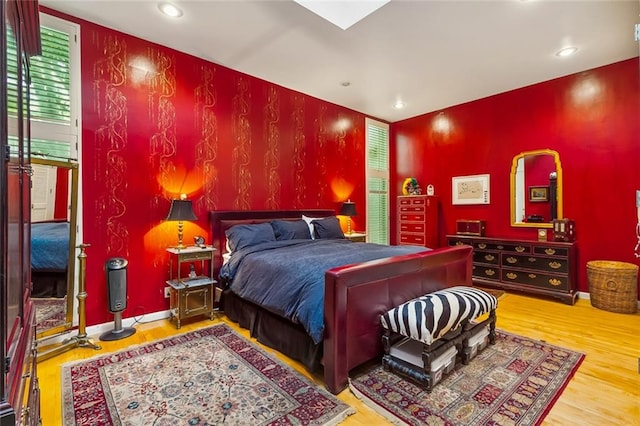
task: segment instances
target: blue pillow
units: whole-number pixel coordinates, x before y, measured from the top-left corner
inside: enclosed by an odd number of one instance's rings
[[[311,239],[311,236],[309,228],[306,222],[302,220],[297,221],[275,220],[271,222],[271,223],[275,236],[276,240],[306,239]]]
[[[243,224],[239,225],[234,225],[225,232],[228,244],[231,251],[239,250],[245,247],[251,246],[262,243],[274,241],[276,240],[273,229],[270,223],[264,223],[247,225]]]
[[[339,219],[335,216],[331,216],[326,218],[313,220],[312,223],[314,226],[316,238],[323,239],[344,239],[345,237],[340,225]]]

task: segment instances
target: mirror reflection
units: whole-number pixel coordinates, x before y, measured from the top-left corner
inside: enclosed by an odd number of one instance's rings
[[[559,155],[556,151],[548,149],[524,152],[514,157],[511,170],[511,226],[549,228],[553,219],[562,218],[562,170]]]
[[[77,212],[78,164],[71,162],[32,158],[31,165],[33,170],[31,192],[31,258],[32,298],[36,311],[36,325],[39,338],[63,332],[72,327],[75,274],[75,235]]]

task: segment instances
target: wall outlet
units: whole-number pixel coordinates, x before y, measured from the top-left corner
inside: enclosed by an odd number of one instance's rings
[[[165,298],[169,298],[170,296],[170,288],[171,287],[168,286],[164,287],[164,296]]]

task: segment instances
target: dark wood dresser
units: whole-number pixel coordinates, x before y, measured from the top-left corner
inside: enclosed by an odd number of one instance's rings
[[[403,245],[419,245],[434,248],[439,247],[438,238],[438,200],[437,196],[416,195],[414,196],[399,196],[397,201],[398,215],[398,244]]]
[[[576,259],[577,254],[576,243],[533,241],[526,240],[504,239],[458,235],[447,235],[447,241],[450,246],[466,244],[473,246],[473,280],[474,284],[513,290],[557,298],[568,304],[574,304],[578,294]]]

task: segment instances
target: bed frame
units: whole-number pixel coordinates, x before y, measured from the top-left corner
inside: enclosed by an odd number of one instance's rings
[[[367,361],[381,357],[383,351],[381,339],[382,335],[380,316],[389,309],[416,297],[441,289],[457,285],[472,285],[472,248],[468,246],[456,246],[349,265],[331,269],[325,273],[325,294],[324,301],[325,337],[319,352],[312,348],[302,351],[310,357],[322,357],[325,385],[330,392],[337,394],[347,386],[349,371]],[[227,303],[223,302],[225,313],[233,320],[251,310],[250,315],[239,321],[241,326],[248,328],[257,340],[301,361],[298,345],[291,339],[304,337],[300,326],[262,310],[255,305],[245,302],[225,289],[223,300],[228,296],[232,301],[227,312]],[[278,219],[299,220],[302,214],[313,217],[322,217],[336,214],[333,210],[291,210],[263,211],[210,211],[211,237],[215,250],[214,265],[216,277],[222,262],[222,255],[226,243],[224,231],[236,223],[257,223]],[[293,337],[283,334],[283,328],[289,328]],[[313,369],[314,363],[302,361],[308,368]],[[261,326],[263,316],[276,323],[266,322]]]

